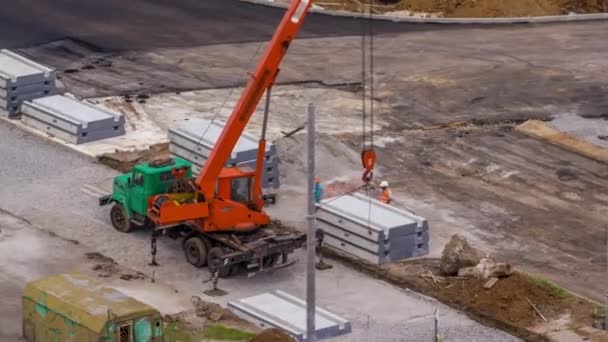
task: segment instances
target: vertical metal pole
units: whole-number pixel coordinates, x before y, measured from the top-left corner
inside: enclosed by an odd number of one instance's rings
[[[271,96],[271,87],[268,87],[267,90],[266,95],[266,99],[265,104],[263,121],[261,139],[265,140],[266,139],[267,129],[268,120],[270,104]]]
[[[434,340],[435,342],[439,342],[440,340],[438,328],[439,318],[438,306],[436,309],[435,307],[434,318]]]
[[[315,209],[314,190],[315,168],[315,107],[311,102],[308,106],[308,213],[307,218],[308,222],[307,239],[307,287],[306,296],[307,306],[306,310],[307,314],[307,327],[306,342],[315,342],[315,246],[316,242],[315,231]]]

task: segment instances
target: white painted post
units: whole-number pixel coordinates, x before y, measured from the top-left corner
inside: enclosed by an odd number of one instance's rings
[[[316,244],[315,219],[315,174],[315,109],[314,104],[310,103],[308,107],[308,213],[307,218],[308,222],[307,239],[307,287],[306,296],[307,306],[306,310],[307,316],[307,325],[306,342],[315,342],[315,249]]]

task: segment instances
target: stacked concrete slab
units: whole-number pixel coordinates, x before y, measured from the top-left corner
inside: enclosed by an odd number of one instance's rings
[[[0,112],[4,115],[10,117],[14,117],[18,116],[21,104],[25,101],[47,96],[56,93],[56,74],[54,70],[39,64],[8,50],[0,50]]]
[[[391,206],[361,194],[355,194],[326,199],[317,205],[317,226],[325,232],[325,243],[329,246],[373,264],[381,264],[426,255],[429,251],[429,232],[427,220],[423,218]]]
[[[22,120],[24,124],[57,137],[74,144],[80,144],[118,136],[125,134],[125,120],[123,115],[98,107],[88,102],[79,100],[70,96],[55,95],[24,102],[22,106]]]
[[[169,130],[170,150],[172,156],[185,159],[189,161],[193,164],[193,173],[198,174],[201,170],[205,162],[208,158],[224,127],[225,123],[217,120],[194,119],[190,120],[178,127]],[[236,166],[255,169],[257,162],[258,138],[245,132],[238,141],[229,159],[226,164],[228,166]],[[271,144],[267,144],[266,148],[262,184],[263,188],[278,188],[280,184],[279,181],[279,161],[275,145]]]
[[[280,290],[276,290],[247,298],[229,302],[228,306],[233,309],[239,314],[253,321],[261,326],[271,325],[276,328],[284,330],[293,336],[299,341],[306,341],[306,302],[296,297],[290,295]],[[351,325],[349,321],[318,307],[315,310],[315,335],[316,339],[322,339],[346,334],[351,332]]]

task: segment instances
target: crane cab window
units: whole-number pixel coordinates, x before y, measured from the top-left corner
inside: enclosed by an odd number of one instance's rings
[[[251,187],[250,178],[246,177],[236,178],[231,181],[231,199],[237,202],[246,203],[250,202],[251,197],[250,192]]]
[[[144,185],[144,178],[142,173],[138,172],[134,172],[133,178],[133,182],[135,185],[142,186]]]

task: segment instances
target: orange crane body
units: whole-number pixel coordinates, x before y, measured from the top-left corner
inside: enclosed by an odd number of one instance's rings
[[[263,135],[259,142],[256,169],[248,170],[237,167],[224,167],[265,92],[272,87],[279,72],[279,66],[296,34],[300,29],[313,1],[309,0],[294,0],[287,10],[230,116],[204,166],[194,183],[195,191],[188,194],[179,193],[163,194],[151,197],[148,207],[148,218],[158,227],[168,227],[173,225],[188,224],[205,233],[216,232],[245,231],[269,224],[271,218],[263,211],[264,201],[261,189],[261,177],[263,169],[266,143]]]

